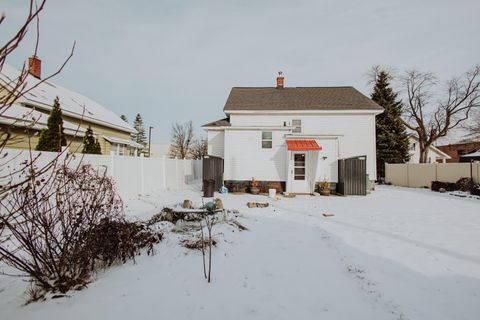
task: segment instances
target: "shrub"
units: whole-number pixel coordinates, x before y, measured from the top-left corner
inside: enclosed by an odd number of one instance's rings
[[[63,165],[41,175],[31,175],[27,183],[12,189],[0,208],[0,259],[17,270],[31,278],[35,286],[41,289],[43,293],[64,293],[72,289],[82,289],[90,280],[91,274],[100,266],[108,266],[115,262],[123,262],[134,257],[143,248],[147,248],[148,253],[152,252],[154,244],[162,238],[142,224],[128,222],[124,219],[122,202],[115,190],[111,179],[89,165],[81,165],[73,169]],[[39,297],[38,290],[31,289],[35,294],[35,300]]]
[[[456,183],[443,182],[439,181],[432,181],[431,188],[432,191],[436,191],[438,192],[441,187],[447,191],[453,191],[458,190]]]
[[[480,183],[478,183],[473,185],[471,190],[470,191],[472,195],[480,196]]]
[[[463,192],[467,192],[471,190],[473,188],[474,184],[473,180],[471,178],[463,177],[456,182],[457,189],[463,191]]]

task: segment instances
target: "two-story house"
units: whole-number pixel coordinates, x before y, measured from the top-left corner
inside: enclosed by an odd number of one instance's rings
[[[375,116],[384,109],[352,87],[284,87],[284,77],[278,76],[276,87],[233,87],[223,110],[228,117],[203,125],[208,134],[208,155],[224,158],[224,185],[232,191],[246,189],[253,177],[266,187],[293,193],[313,193],[321,181],[327,180],[334,186],[338,179],[338,159],[359,156],[366,156],[366,169],[370,181],[376,180],[376,157]]]

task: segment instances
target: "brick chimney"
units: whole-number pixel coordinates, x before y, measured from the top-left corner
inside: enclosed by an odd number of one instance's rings
[[[281,71],[278,72],[278,77],[276,79],[276,88],[279,89],[283,89],[284,87],[284,81],[283,72]]]
[[[39,79],[41,79],[41,60],[36,56],[30,56],[28,60],[28,72],[33,76]]]

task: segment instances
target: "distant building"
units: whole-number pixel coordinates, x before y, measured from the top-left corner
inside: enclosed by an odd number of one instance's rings
[[[472,153],[478,150],[480,150],[480,141],[474,142],[473,140],[472,142],[468,142],[439,146],[438,148],[447,154],[452,158],[448,160],[446,161],[448,162],[460,162],[460,157],[464,155]]]
[[[434,146],[429,146],[428,151],[426,162],[429,163],[435,163],[433,162],[443,163],[448,162],[448,160],[452,158],[447,154],[438,148]],[[408,163],[420,163],[420,154],[419,139],[413,134],[409,134],[409,143],[410,147],[409,150],[410,158]]]
[[[25,80],[26,86],[22,92],[28,91],[16,101],[14,105],[3,111],[0,117],[0,131],[9,131],[14,137],[8,141],[6,147],[26,149],[37,145],[40,130],[46,128],[48,116],[53,106],[54,100],[58,96],[62,111],[65,133],[72,152],[81,152],[83,145],[83,137],[86,129],[90,126],[101,146],[102,155],[112,152],[119,155],[135,155],[144,146],[132,141],[131,134],[137,131],[114,113],[98,103],[80,94],[62,87],[49,81],[41,82],[41,60],[32,56],[29,60],[29,74]],[[16,90],[15,85],[20,74],[19,70],[7,65],[3,65],[0,75],[0,101]]]
[[[170,144],[151,144],[150,151],[151,155],[149,156],[154,157],[164,157],[169,158],[170,146]]]

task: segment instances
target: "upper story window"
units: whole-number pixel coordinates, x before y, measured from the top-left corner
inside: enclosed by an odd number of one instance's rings
[[[302,131],[302,125],[301,120],[297,119],[293,119],[295,120],[292,120],[292,125],[294,128],[292,130],[293,133],[301,133]]]
[[[262,148],[265,149],[271,149],[272,147],[272,132],[270,131],[262,131]]]
[[[416,143],[412,143],[412,148],[411,149],[415,151],[416,149]]]

